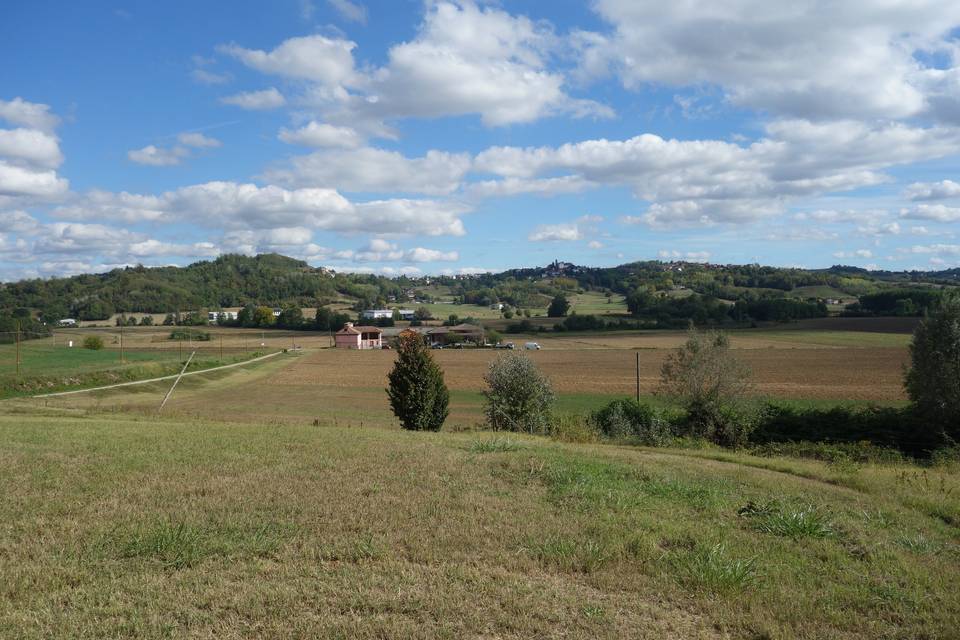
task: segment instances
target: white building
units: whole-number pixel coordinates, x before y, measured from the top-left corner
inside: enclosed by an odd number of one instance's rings
[[[401,320],[413,320],[415,317],[415,310],[409,309],[399,309],[398,314]]]
[[[361,316],[364,319],[388,319],[393,317],[393,311],[390,309],[371,309],[362,311]]]
[[[58,321],[58,325],[62,327],[72,327],[77,326],[77,320],[72,318],[65,318]]]
[[[237,312],[233,311],[208,311],[208,322],[217,323],[221,316],[227,320],[236,320],[238,316]]]

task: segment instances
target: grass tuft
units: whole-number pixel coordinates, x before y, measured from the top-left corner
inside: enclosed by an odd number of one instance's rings
[[[150,527],[137,529],[120,547],[121,556],[125,558],[146,557],[158,560],[166,567],[180,569],[194,566],[204,555],[202,535],[199,529],[182,521],[176,522],[168,521],[159,521]]]
[[[476,440],[471,443],[467,450],[473,453],[491,453],[516,451],[524,447],[521,443],[508,437],[498,436],[492,438]]]
[[[826,538],[836,535],[835,528],[828,518],[811,505],[795,510],[784,509],[776,501],[767,503],[759,504],[749,503],[738,511],[738,515],[752,519],[754,528],[762,532],[795,539],[808,538]]]
[[[920,555],[927,555],[937,553],[942,547],[919,532],[914,536],[904,536],[896,539],[895,543],[899,546],[913,553]]]
[[[614,556],[603,543],[592,540],[581,541],[563,536],[555,535],[542,540],[534,541],[525,546],[525,550],[544,564],[557,567],[564,570],[582,573],[592,573],[598,570],[608,562]]]
[[[727,553],[724,545],[718,544],[708,548],[698,547],[690,551],[672,552],[671,562],[681,583],[687,586],[722,593],[729,593],[743,591],[756,585],[760,577],[755,557],[747,558],[731,558]]]

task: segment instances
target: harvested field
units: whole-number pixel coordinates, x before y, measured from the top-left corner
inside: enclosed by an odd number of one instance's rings
[[[738,354],[752,368],[757,394],[783,397],[893,401],[903,399],[901,387],[902,371],[907,355],[905,350],[884,348],[874,349],[812,349],[746,349]],[[660,368],[670,349],[625,350],[590,349],[586,350],[548,350],[528,353],[549,376],[558,392],[609,395],[630,395],[635,389],[635,352],[640,354],[641,393],[653,393],[659,380]],[[319,385],[337,388],[384,387],[394,356],[389,352],[357,352],[325,350],[307,356],[267,381],[271,385]],[[455,390],[480,390],[483,386],[482,377],[490,361],[498,355],[495,351],[446,350],[433,353],[444,370],[448,386]]]
[[[216,419],[268,422],[321,420],[341,424],[394,425],[385,394],[386,378],[395,356],[393,351],[353,351],[322,349],[284,358],[269,365],[206,384],[200,376],[185,383],[168,406],[170,413]],[[776,398],[830,402],[866,401],[893,404],[905,400],[901,385],[902,367],[909,357],[905,348],[783,348],[742,348],[736,352],[752,368],[756,396]],[[551,378],[564,410],[585,410],[597,406],[611,397],[633,395],[635,388],[636,353],[640,355],[642,395],[654,394],[658,384],[661,365],[670,348],[623,349],[589,349],[555,348],[552,341],[549,349],[528,353]],[[466,426],[479,422],[484,372],[499,352],[491,350],[444,350],[432,352],[443,368],[452,394],[450,424]],[[55,406],[99,406],[153,412],[166,387],[139,388],[43,402]]]

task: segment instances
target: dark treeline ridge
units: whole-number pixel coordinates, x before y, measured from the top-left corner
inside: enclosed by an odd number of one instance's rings
[[[104,320],[116,313],[174,313],[236,307],[319,307],[345,297],[355,301],[355,309],[398,305],[416,291],[417,299],[431,301],[431,286],[446,286],[457,303],[484,305],[502,303],[516,309],[544,308],[554,297],[586,290],[625,295],[632,319],[661,327],[692,321],[702,324],[753,321],[783,321],[827,314],[825,304],[831,298],[842,298],[849,315],[921,315],[940,294],[943,287],[960,285],[960,269],[935,272],[902,272],[872,271],[846,266],[812,270],[751,265],[721,265],[678,262],[642,261],[604,269],[555,262],[545,267],[506,270],[502,273],[418,278],[338,273],[274,253],[255,256],[229,255],[183,267],[127,267],[103,273],[0,284],[0,311],[10,317],[16,310],[26,310],[26,317],[50,322],[67,317],[83,320]]]

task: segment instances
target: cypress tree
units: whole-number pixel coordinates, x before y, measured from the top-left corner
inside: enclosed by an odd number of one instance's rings
[[[910,346],[911,366],[905,377],[905,386],[915,411],[935,437],[955,442],[960,440],[960,295],[950,295],[943,298],[938,306],[927,314],[916,329]]]
[[[432,357],[421,335],[411,332],[402,333],[397,342],[397,357],[393,370],[388,374],[389,384],[387,391],[392,409],[404,429],[417,430],[439,431],[448,414],[449,393],[444,381],[442,371]]]

